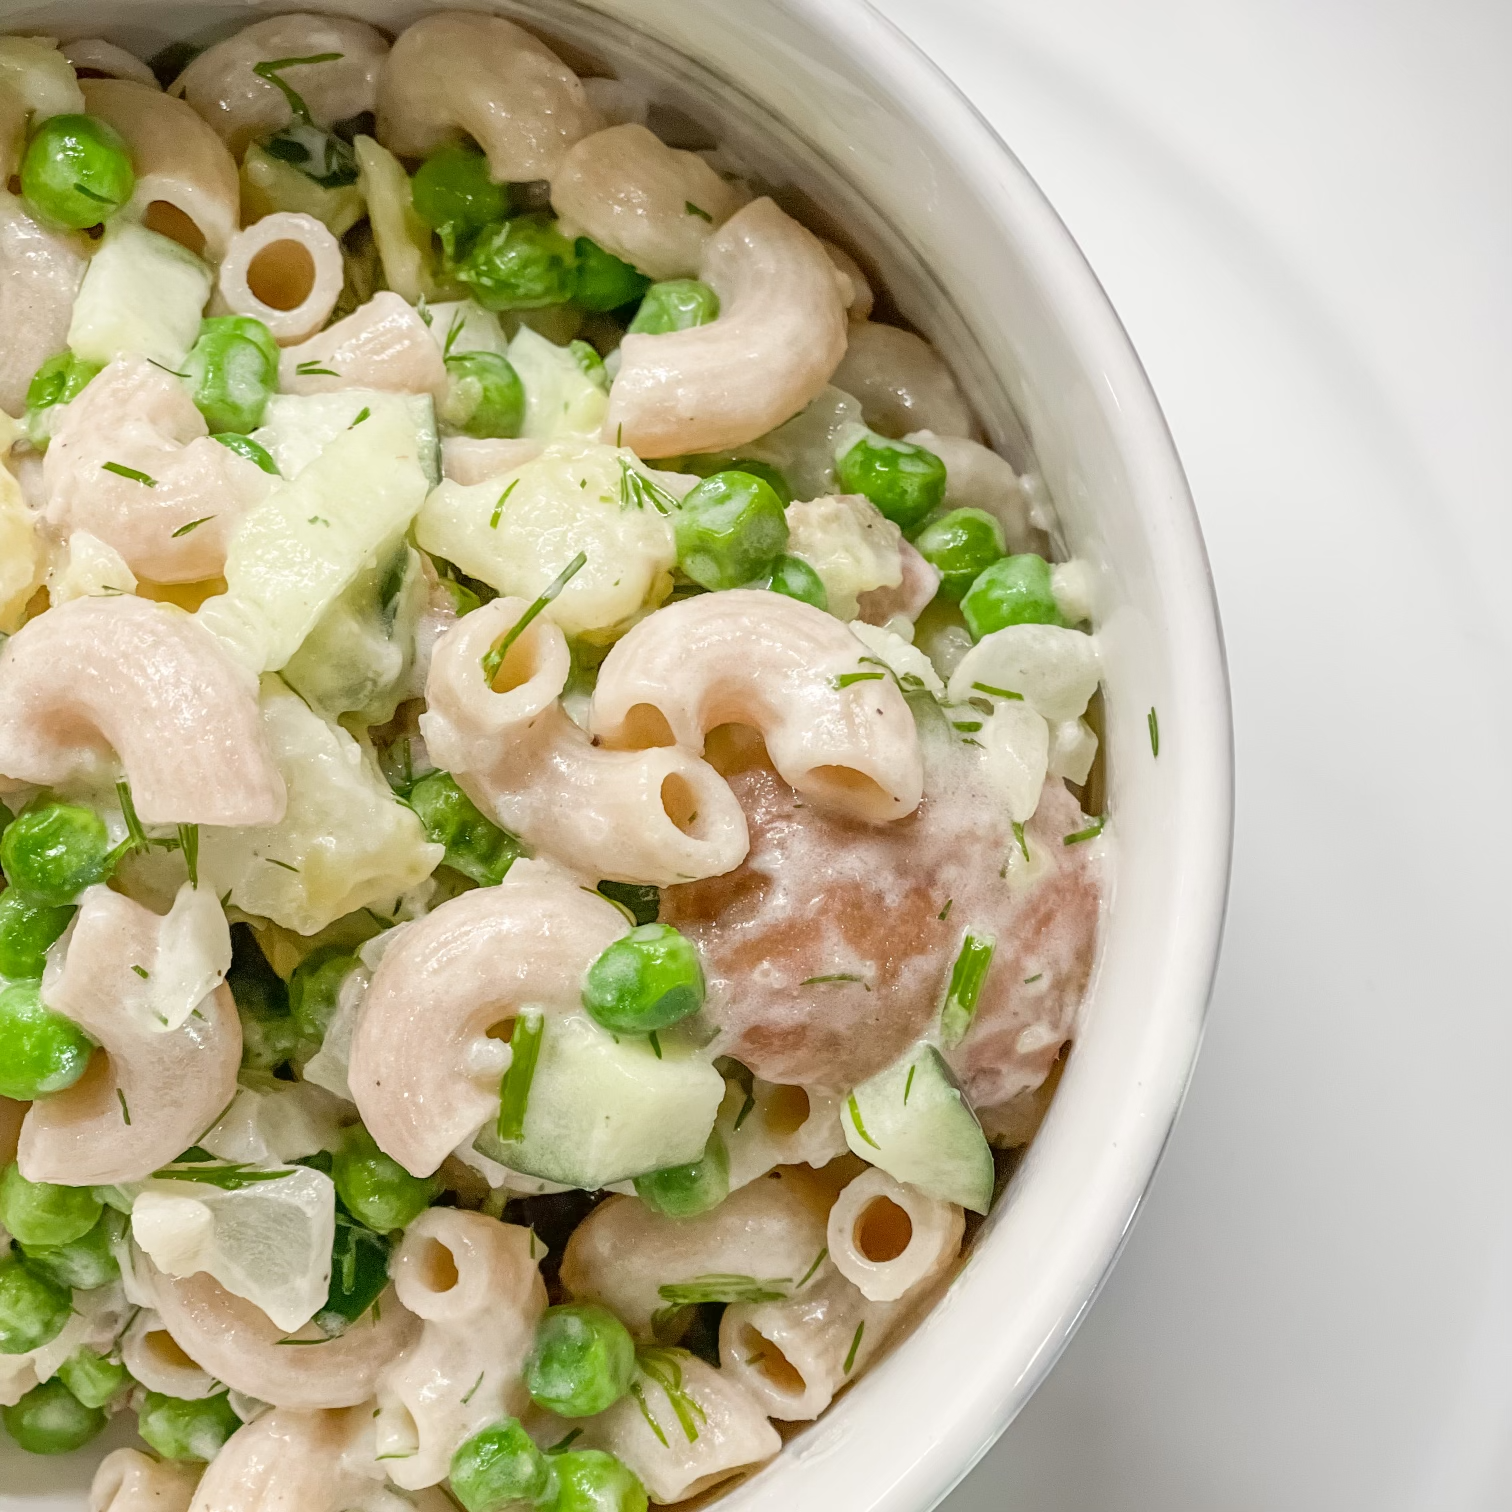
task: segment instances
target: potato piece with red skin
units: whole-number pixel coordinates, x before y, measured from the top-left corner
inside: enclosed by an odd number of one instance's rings
[[[1018,847],[1007,815],[985,788],[973,752],[961,746],[932,752],[925,798],[913,816],[878,827],[806,804],[766,765],[749,766],[728,776],[747,816],[752,846],[745,862],[730,874],[663,890],[661,919],[690,935],[703,953],[709,991],[706,1012],[721,1032],[714,1052],[733,1056],[766,1081],[846,1089],[885,1068],[932,1027],[965,929],[997,935],[997,946],[970,1032],[948,1057],[973,1105],[993,1107],[1042,1082],[1067,1038],[1090,972],[1101,898],[1099,868],[1091,847],[1062,843],[1085,824],[1075,800],[1058,781],[1050,783],[1024,836],[1032,861],[1003,868]]]

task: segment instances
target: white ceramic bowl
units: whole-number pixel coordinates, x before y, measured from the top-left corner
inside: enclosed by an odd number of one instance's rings
[[[777,181],[794,185],[871,253],[899,307],[951,360],[994,441],[1019,464],[1033,457],[1057,506],[1071,551],[1097,565],[1106,678],[1112,880],[1096,970],[1068,1067],[1043,1127],[951,1289],[917,1329],[760,1475],[723,1501],[724,1512],[925,1512],[979,1459],[1044,1378],[1111,1266],[1159,1159],[1193,1064],[1222,928],[1231,834],[1231,723],[1220,633],[1202,540],[1177,456],[1135,353],[1080,251],[1023,169],[950,83],[876,12],[853,0],[504,0],[491,7],[526,20],[628,77],[640,77]],[[59,0],[4,6],[4,30],[111,37],[145,56],[164,44],[277,10],[304,8],[353,14],[393,28],[436,6],[388,0],[247,5],[231,0]],[[0,1448],[0,1509],[78,1508],[88,1465],[40,1461]],[[1158,710],[1161,749],[1154,757],[1146,719]]]

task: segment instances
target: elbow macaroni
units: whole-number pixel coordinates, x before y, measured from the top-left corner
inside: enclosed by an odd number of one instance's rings
[[[421,19],[403,32],[386,61],[379,84],[377,105],[379,134],[398,154],[421,158],[465,131],[482,147],[495,182],[522,182],[553,177],[569,147],[599,126],[579,80],[543,43],[514,23],[497,16],[448,11]]]
[[[867,649],[832,616],[784,595],[757,590],[734,590],[686,599],[641,622],[616,645],[602,665],[591,705],[590,730],[608,746],[619,748],[658,743],[659,732],[668,730],[679,745],[699,752],[709,729],[729,722],[753,726],[761,732],[775,769],[798,793],[870,821],[891,821],[913,812],[922,797],[922,761],[913,716],[888,671],[864,664]]]
[[[562,630],[541,616],[514,642],[501,672],[514,686],[496,693],[484,678],[481,659],[528,607],[521,598],[501,598],[465,617],[441,638],[434,650],[421,729],[430,752],[498,824],[584,876],[662,885],[720,874],[738,866],[748,847],[744,816],[726,784],[710,766],[686,750],[670,746],[637,752],[600,750],[562,708],[560,700],[571,662]]]
[[[306,341],[325,326],[343,289],[345,270],[339,241],[325,225],[309,214],[280,212],[264,216],[245,230],[237,231],[224,250],[217,283],[222,301],[232,313],[260,320],[282,346]]]
[[[171,87],[171,93],[182,96],[238,156],[252,138],[265,136],[291,123],[294,115],[289,100],[274,84],[253,72],[253,65],[263,60],[339,55],[328,61],[301,66],[291,77],[316,124],[324,128],[374,109],[378,74],[389,48],[379,32],[361,21],[301,12],[256,22],[198,55]]]
[[[959,1251],[964,1228],[964,1210],[898,1182],[881,1170],[873,1167],[851,1181],[836,1198],[827,1222],[827,1248],[836,1268],[872,1302],[894,1302],[928,1278],[937,1275]]]
[[[559,1015],[578,1009],[583,974],[602,951],[627,931],[622,917],[612,905],[542,862],[516,861],[501,884],[458,896],[406,928],[380,961],[358,1013],[347,1076],[352,1096],[378,1145],[414,1175],[428,1175],[497,1108],[501,1065],[486,1054],[488,1028],[528,1005]]]
[[[738,193],[696,154],[669,148],[642,124],[619,124],[585,137],[568,151],[551,184],[552,205],[559,217],[654,281],[696,276],[709,236],[738,209],[742,201]]]
[[[353,388],[369,388],[405,394],[428,393],[436,397],[444,395],[447,380],[445,365],[427,327],[411,305],[389,289],[378,293],[357,311],[296,345],[285,346],[280,359],[279,385],[286,393],[309,395]]]
[[[102,884],[86,890],[61,957],[50,959],[42,989],[44,1003],[82,1027],[101,1047],[83,1077],[72,1086],[34,1101],[22,1127],[18,1161],[27,1180],[83,1185],[140,1181],[193,1144],[234,1096],[241,1049],[240,1023],[229,990],[217,984],[175,1029],[157,1022],[151,968],[142,976],[143,962],[157,963],[167,921]]]
[[[209,437],[206,423],[181,383],[143,358],[130,356],[112,362],[57,416],[42,468],[47,493],[46,520],[59,534],[84,529],[115,548],[136,576],[161,583],[196,583],[219,577],[226,563],[227,543],[241,519],[268,496],[271,480],[254,464]],[[150,480],[116,472],[123,467]]]
[[[127,596],[77,599],[31,621],[0,648],[0,774],[42,786],[106,785],[114,772],[113,752],[129,781],[137,809],[144,822],[267,825],[283,817],[286,791],[259,723],[252,680],[191,617],[170,606]],[[66,683],[56,676],[59,665],[73,666],[79,674]]]
[[[130,149],[136,174],[135,192],[122,213],[166,231],[179,230],[189,250],[216,263],[225,256],[239,225],[240,193],[236,161],[212,129],[183,101],[164,94],[157,86],[126,78],[86,79],[81,85],[88,112],[117,129]],[[160,204],[177,213],[164,216]]]
[[[720,296],[720,317],[706,325],[660,335],[631,334],[621,344],[623,357],[611,390],[604,437],[621,441],[642,456],[659,457],[740,447],[767,433],[804,408],[828,383],[846,351],[845,303],[838,274],[817,238],[764,197],[739,210],[707,243],[699,274]]]
[[[194,1465],[154,1459],[138,1450],[123,1447],[107,1455],[96,1470],[89,1492],[89,1512],[189,1512],[200,1470]]]
[[[152,1300],[174,1342],[192,1360],[229,1387],[277,1407],[309,1409],[351,1406],[371,1398],[382,1370],[418,1336],[420,1323],[388,1289],[372,1310],[335,1339],[284,1346],[284,1333],[253,1303],[236,1297],[205,1273],[177,1279],[156,1272],[152,1276]]]
[[[810,1177],[785,1169],[779,1177],[746,1184],[713,1210],[691,1218],[675,1219],[660,1215],[632,1197],[613,1197],[594,1210],[574,1231],[562,1260],[561,1281],[575,1300],[600,1302],[614,1312],[638,1338],[650,1339],[654,1315],[675,1304],[662,1295],[661,1287],[694,1284],[705,1278],[745,1278],[785,1296],[807,1275],[825,1246],[825,1196]]]
[[[420,1337],[383,1372],[377,1388],[377,1448],[389,1475],[399,1487],[417,1491],[445,1479],[454,1450],[472,1434],[506,1416],[519,1414],[529,1401],[520,1373],[547,1300],[535,1257],[532,1231],[475,1213],[432,1208],[411,1223],[390,1267],[400,1299],[423,1322]]]
[[[617,1455],[640,1479],[653,1503],[681,1503],[758,1467],[780,1451],[782,1440],[750,1393],[718,1369],[691,1355],[663,1353],[638,1369],[635,1383],[640,1395],[626,1396],[587,1425],[584,1442]],[[668,1377],[684,1411],[680,1415],[667,1388]]]

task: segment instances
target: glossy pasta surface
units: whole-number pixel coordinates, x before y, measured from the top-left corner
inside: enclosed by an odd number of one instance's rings
[[[754,1473],[904,1335],[942,1293],[1050,1103],[1093,965],[1105,888],[1096,574],[1064,555],[1045,490],[988,447],[945,353],[881,315],[864,246],[836,246],[788,212],[788,187],[661,139],[635,82],[582,75],[533,30],[461,11],[388,35],[356,20],[301,12],[258,21],[188,57],[137,59],[110,39],[0,38],[0,110],[15,173],[0,197],[0,1331],[0,1422],[22,1452],[80,1452],[115,1416],[134,1413],[141,1443],[99,1463],[94,1512],[642,1510],[685,1503]]]

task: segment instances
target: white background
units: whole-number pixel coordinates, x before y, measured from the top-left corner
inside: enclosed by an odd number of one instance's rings
[[[1037,178],[1100,275],[1148,368],[1189,473],[1213,561],[1232,665],[1238,740],[1239,822],[1228,938],[1200,1064],[1169,1153],[1122,1260],[1060,1366],[1002,1441],[947,1504],[947,1512],[1508,1512],[1512,1507],[1512,1012],[1509,764],[1506,712],[1512,639],[1512,86],[1512,3],[1455,0],[878,0],[881,7],[957,80]]]

